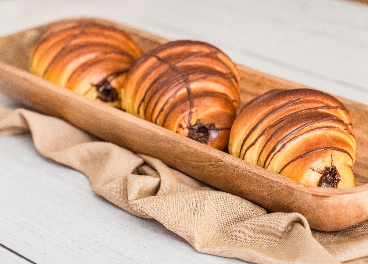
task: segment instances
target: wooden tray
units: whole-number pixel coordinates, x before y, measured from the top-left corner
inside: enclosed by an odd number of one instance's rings
[[[357,144],[357,157],[354,169],[357,187],[345,189],[329,189],[307,186],[243,161],[224,152],[216,150],[122,111],[80,96],[69,90],[53,84],[28,72],[28,61],[31,50],[42,33],[56,21],[51,23],[0,38],[0,91],[43,113],[61,118],[98,137],[136,152],[150,155],[160,159],[170,166],[219,189],[245,198],[272,211],[299,212],[307,218],[312,228],[324,231],[333,231],[342,230],[362,222],[368,219],[368,152],[364,151],[368,143],[368,106],[338,97],[346,106],[352,115]],[[265,74],[239,65],[242,89],[242,103],[246,102],[255,96],[274,88],[299,88],[305,86]],[[149,50],[167,40],[142,31],[106,20],[95,19],[95,20],[121,28],[131,35],[145,51]]]

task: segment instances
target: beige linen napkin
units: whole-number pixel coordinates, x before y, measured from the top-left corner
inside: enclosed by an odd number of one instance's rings
[[[44,156],[84,173],[89,180],[94,191],[112,203],[132,214],[142,217],[155,219],[190,243],[197,251],[224,257],[229,257],[257,263],[339,263],[343,261],[354,261],[351,263],[364,263],[364,257],[368,256],[368,221],[346,231],[326,233],[311,230],[305,218],[298,213],[267,213],[266,210],[244,199],[209,187],[186,175],[167,166],[159,160],[148,156],[136,154],[110,143],[101,141],[91,136],[62,120],[23,109],[0,109],[0,134],[7,135],[31,132],[36,149]]]

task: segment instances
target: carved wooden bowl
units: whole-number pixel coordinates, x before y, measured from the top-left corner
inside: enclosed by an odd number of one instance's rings
[[[43,113],[61,118],[89,133],[138,153],[146,154],[160,159],[168,165],[218,189],[247,199],[271,211],[298,212],[304,215],[312,228],[324,231],[333,231],[342,230],[362,222],[368,219],[368,151],[364,151],[368,143],[368,106],[339,97],[348,109],[352,117],[357,144],[357,157],[354,169],[356,187],[344,189],[330,189],[308,186],[243,161],[224,152],[212,148],[112,107],[81,96],[67,89],[60,87],[30,73],[28,69],[28,62],[31,50],[43,32],[52,25],[61,21],[51,23],[0,38],[0,91]],[[242,98],[243,103],[258,95],[275,88],[300,88],[305,86],[272,76],[238,65],[241,78]],[[146,51],[147,51],[168,40],[127,26],[104,20],[96,19],[94,20],[123,29]]]

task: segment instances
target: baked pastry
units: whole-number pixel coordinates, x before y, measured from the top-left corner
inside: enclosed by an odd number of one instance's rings
[[[122,109],[129,113],[133,114],[156,124],[215,148],[223,150],[227,147],[230,129],[235,118],[236,112],[240,102],[240,82],[237,68],[230,58],[217,48],[205,42],[186,40],[177,40],[159,46],[143,55],[135,61],[127,75],[123,86],[122,97]]]
[[[140,47],[124,32],[118,29],[86,19],[77,19],[57,24],[52,27],[43,34],[33,49],[30,58],[30,72],[31,72],[52,82],[93,99],[105,102],[115,107],[120,107],[120,87],[125,77],[127,71],[134,60],[142,54]]]
[[[274,172],[285,176],[305,184],[329,188],[345,188],[354,186],[354,177],[352,169],[355,159],[356,142],[353,133],[352,123],[348,111],[340,101],[326,93],[311,89],[296,89],[292,90],[272,90],[253,99],[243,107],[232,128],[230,137],[229,148],[230,154]]]

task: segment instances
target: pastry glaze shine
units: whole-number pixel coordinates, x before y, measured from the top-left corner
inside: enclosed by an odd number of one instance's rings
[[[205,42],[186,40],[177,40],[161,45],[146,53],[133,63],[124,83],[122,94],[122,109],[130,113],[212,147],[223,150],[227,147],[230,130],[240,102],[240,82],[237,68],[230,58],[217,48]]]
[[[295,89],[291,90],[273,90],[257,97],[245,105],[234,123],[230,136],[229,153],[244,160],[303,183],[326,188],[339,188],[354,187],[354,176],[351,168],[355,161],[355,155],[356,145],[350,116],[343,104],[330,95],[313,89]]]
[[[123,31],[91,21],[82,19],[69,21],[54,26],[47,30],[41,37],[32,52],[30,59],[30,72],[35,74],[61,86],[68,88],[79,94],[84,95],[92,99],[98,100],[119,108],[120,106],[120,87],[130,66],[136,58],[142,54],[141,50],[133,40],[126,34]]]

